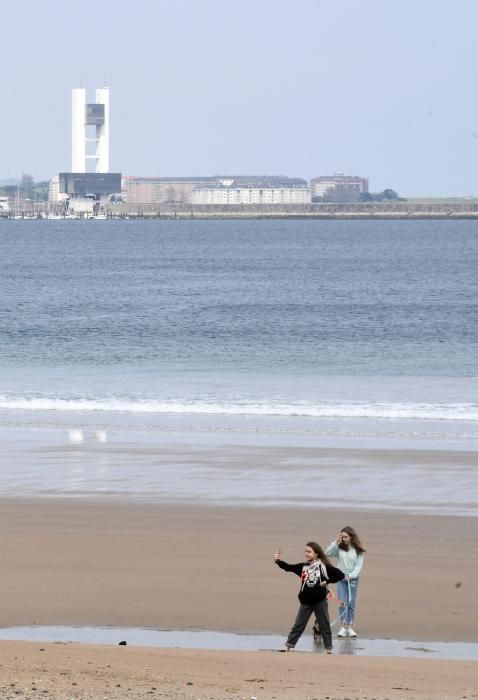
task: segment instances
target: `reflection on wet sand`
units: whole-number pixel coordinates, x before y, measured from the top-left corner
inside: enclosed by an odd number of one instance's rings
[[[461,449],[415,449],[410,445],[402,449],[368,448],[350,445],[345,448],[315,445],[262,444],[260,440],[228,444],[225,434],[216,440],[199,435],[150,434],[142,432],[113,432],[89,429],[36,429],[2,428],[0,448],[0,487],[4,497],[67,497],[121,501],[214,503],[244,505],[310,507],[322,506],[388,510],[447,515],[474,515],[478,512],[474,494],[478,493],[477,451]],[[307,494],[301,487],[308,483]]]
[[[0,628],[0,639],[68,643],[109,644],[121,644],[125,645],[176,648],[231,650],[266,651],[278,649],[282,646],[283,637],[276,635],[239,634],[202,630],[189,631],[183,630],[162,630],[143,628],[42,626]],[[387,639],[343,639],[334,641],[334,653],[342,655],[410,657],[419,658],[432,654],[433,658],[462,660],[478,660],[478,643],[444,642],[426,643]],[[323,653],[323,645],[315,643],[311,637],[305,636],[294,653],[306,652]]]

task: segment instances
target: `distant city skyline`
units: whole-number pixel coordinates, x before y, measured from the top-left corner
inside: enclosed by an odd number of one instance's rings
[[[19,179],[24,171],[39,181],[71,168],[71,89],[82,84],[88,91],[105,84],[111,87],[111,170],[131,175],[204,176],[222,174],[279,174],[307,179],[338,172],[369,178],[371,192],[392,187],[403,196],[466,196],[478,194],[478,98],[476,92],[475,28],[478,18],[478,4],[473,0],[435,2],[404,0],[398,7],[378,0],[303,0],[295,5],[285,0],[243,1],[239,7],[216,0],[166,2],[161,0],[138,0],[125,16],[121,7],[84,0],[80,10],[55,0],[41,4],[28,0],[2,8],[2,40],[0,52],[4,109],[0,112],[0,129],[3,136],[0,157],[0,180]]]

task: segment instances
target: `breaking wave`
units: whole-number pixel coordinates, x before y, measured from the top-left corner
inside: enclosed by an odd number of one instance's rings
[[[478,421],[478,404],[464,403],[421,403],[373,402],[282,402],[274,400],[257,402],[248,400],[223,401],[219,400],[143,400],[134,398],[84,398],[8,396],[0,396],[0,410],[41,411],[82,412],[116,412],[146,414],[204,415],[309,417],[314,418],[349,418],[441,420],[448,421],[461,420]]]

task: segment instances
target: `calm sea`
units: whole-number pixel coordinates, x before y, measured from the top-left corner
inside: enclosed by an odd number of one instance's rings
[[[478,223],[470,221],[287,221],[74,221],[0,221],[0,421],[6,424],[61,424],[75,413],[75,421],[152,428],[191,425],[213,430],[315,432],[325,434],[418,434],[474,438],[478,431]]]
[[[3,497],[61,497],[201,502],[302,507],[388,508],[406,511],[477,515],[478,443],[478,222],[150,221],[0,221],[0,491]]]

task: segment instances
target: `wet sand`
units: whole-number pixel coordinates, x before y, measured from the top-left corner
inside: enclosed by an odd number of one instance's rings
[[[254,507],[94,502],[83,499],[36,500],[5,500],[0,503],[0,550],[2,554],[2,625],[89,625],[146,626],[167,629],[203,629],[286,634],[297,609],[297,578],[279,570],[272,561],[272,553],[279,545],[290,560],[301,560],[304,541],[312,537],[325,544],[346,523],[356,526],[369,549],[360,588],[356,629],[364,637],[428,640],[474,640],[477,622],[477,589],[476,519],[334,509]],[[239,652],[33,642],[0,641],[0,698],[34,700],[40,698],[85,700],[162,697],[189,700],[222,700],[229,698],[268,700],[385,700],[466,699],[475,697],[476,662],[313,654],[265,652]]]
[[[367,447],[363,441],[341,440],[343,447],[326,445],[328,438],[301,434],[186,434],[127,431],[115,432],[83,430],[7,429],[0,429],[0,491],[4,498],[81,498],[86,500],[135,501],[154,503],[174,502],[267,507],[322,508],[377,510],[443,515],[474,516],[477,510],[478,476],[478,451],[470,448],[440,449],[409,438],[393,449]],[[105,442],[98,441],[97,432]]]
[[[301,561],[304,543],[311,537],[326,545],[340,527],[350,523],[362,534],[368,553],[359,593],[356,629],[364,637],[418,640],[475,641],[478,612],[478,553],[475,547],[477,520],[473,518],[443,517],[343,510],[256,508],[159,504],[94,503],[76,500],[2,501],[0,509],[0,550],[2,554],[2,625],[83,625],[146,626],[167,629],[201,629],[286,634],[296,612],[298,579],[276,568],[271,555],[279,545],[288,561]]]
[[[297,610],[298,578],[277,569],[271,555],[280,545],[288,561],[301,561],[305,541],[315,538],[325,546],[346,523],[360,531],[368,551],[360,586],[356,628],[361,638],[433,641],[475,641],[478,618],[478,553],[475,546],[478,519],[464,516],[476,497],[472,484],[475,454],[396,450],[330,450],[278,448],[170,445],[167,449],[123,444],[54,446],[49,442],[41,449],[29,443],[1,461],[3,483],[13,485],[0,504],[0,551],[2,555],[2,589],[1,626],[74,625],[159,628],[169,630],[207,630],[286,635]],[[294,653],[219,651],[0,641],[0,698],[34,700],[41,698],[86,700],[157,697],[208,700],[240,699],[276,700],[383,700],[473,697],[477,662],[313,654]],[[365,484],[372,506],[351,511],[351,504],[362,499],[357,489]],[[455,515],[405,513],[426,507],[428,492],[431,509]],[[340,501],[344,461],[349,470],[347,495]]]
[[[0,698],[31,700],[50,698],[54,700],[106,700],[124,698],[177,698],[192,700],[224,700],[228,698],[268,700],[389,700],[469,699],[476,698],[476,663],[471,662],[319,656],[294,652],[288,655],[271,652],[222,652],[77,645],[63,645],[17,642],[0,642]]]

